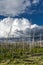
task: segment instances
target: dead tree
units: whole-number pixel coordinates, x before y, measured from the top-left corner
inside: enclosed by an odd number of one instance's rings
[[[34,49],[35,43],[35,38],[34,40],[35,36],[35,28],[33,34],[33,38],[32,43]]]
[[[42,43],[41,36],[42,36],[40,32],[40,48],[42,45],[41,41]]]

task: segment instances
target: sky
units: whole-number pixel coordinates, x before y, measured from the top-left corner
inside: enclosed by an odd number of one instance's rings
[[[25,18],[29,20],[31,20],[29,21],[33,24],[42,25],[43,27],[43,0],[0,0],[0,20],[1,20],[8,17],[15,18]]]
[[[43,29],[43,0],[0,0],[0,37],[8,37],[9,34],[9,36],[13,36],[17,37],[21,35],[19,34],[23,34],[23,35],[27,34],[27,30],[30,31],[30,30],[35,28],[42,29]]]

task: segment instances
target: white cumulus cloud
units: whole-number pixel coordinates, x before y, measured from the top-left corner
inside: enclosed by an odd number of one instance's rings
[[[25,34],[26,29],[31,29],[38,27],[40,28],[41,26],[36,25],[38,24],[31,24],[29,20],[24,18],[21,19],[20,17],[20,19],[16,18],[17,19],[10,18],[6,18],[0,21],[0,37],[8,37],[9,35],[12,36],[14,35],[15,37],[19,36],[18,31],[23,31]],[[28,30],[28,31],[29,31],[30,30]]]

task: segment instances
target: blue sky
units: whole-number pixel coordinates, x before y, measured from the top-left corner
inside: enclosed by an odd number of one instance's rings
[[[12,17],[12,18],[26,18],[29,19],[33,24],[43,25],[43,0],[22,0],[20,1],[20,0],[0,0],[0,19],[3,19],[7,17]],[[15,9],[12,9],[15,8]],[[14,3],[14,2],[16,2]],[[15,3],[17,3],[15,4]],[[19,4],[21,4],[19,5]],[[5,7],[5,6],[7,6]],[[10,2],[11,1],[11,2]],[[8,3],[9,2],[9,3]],[[22,3],[23,2],[23,3]],[[5,5],[4,4],[5,4]],[[3,6],[4,5],[4,6]],[[14,6],[15,5],[15,6]]]

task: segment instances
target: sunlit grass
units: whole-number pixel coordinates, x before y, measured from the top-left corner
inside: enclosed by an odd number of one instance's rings
[[[20,42],[18,46],[17,42],[16,45],[14,44],[9,45],[11,44],[6,45],[8,44],[5,45],[5,44],[0,45],[0,65],[43,65],[43,47],[38,46],[32,47],[31,45],[31,50],[28,44],[27,46],[25,42],[24,47],[22,42],[22,45]]]

